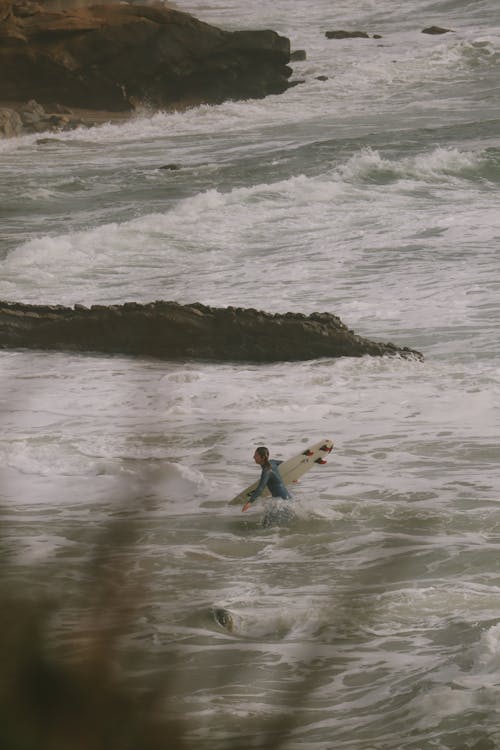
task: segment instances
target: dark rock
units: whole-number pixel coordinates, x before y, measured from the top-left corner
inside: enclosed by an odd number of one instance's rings
[[[51,129],[60,130],[69,130],[72,126],[72,122],[71,118],[67,115],[57,114],[48,114],[47,121]]]
[[[68,10],[49,10],[34,3],[17,3],[12,0],[0,0],[0,101],[18,102],[34,98],[45,107],[55,101],[66,107],[120,111],[132,111],[139,101],[153,108],[184,106],[204,102],[215,103],[230,99],[257,98],[284,92],[288,87],[290,50],[290,41],[271,30],[228,32],[201,22],[189,14],[167,7],[161,3],[140,5],[116,2]]]
[[[433,35],[438,35],[452,32],[452,30],[443,28],[436,26],[432,26],[426,28],[422,30],[422,33]]]
[[[300,50],[296,50],[292,51],[290,57],[290,61],[302,61],[306,60],[306,51],[302,49]]]
[[[35,15],[42,10],[41,6],[37,3],[31,2],[14,2],[13,5],[13,13],[16,17],[23,18]]]
[[[366,39],[370,38],[366,32],[360,31],[333,30],[325,32],[325,36],[329,39],[341,39],[362,38]]]
[[[213,608],[213,614],[215,619],[218,624],[229,631],[229,632],[233,632],[234,628],[234,622],[233,617],[228,609],[222,608]]]
[[[173,302],[157,301],[149,304],[127,303],[120,305],[92,305],[90,309],[78,304],[74,307],[30,305],[18,303],[0,302],[0,348],[26,348],[48,350],[87,351],[156,357],[169,360],[196,359],[218,361],[243,361],[266,362],[307,360],[326,357],[395,356],[423,359],[421,354],[408,348],[371,341],[355,334],[337,317],[329,313],[314,313],[308,316],[298,313],[272,314],[252,309],[236,308],[214,308],[197,303],[183,305]]]
[[[161,170],[164,170],[177,171],[181,169],[181,166],[177,164],[173,163],[169,164],[167,164],[160,167]]]
[[[36,140],[36,144],[38,145],[59,144],[65,144],[65,141],[64,141],[60,139],[48,137],[43,137],[45,138],[40,138]]]
[[[0,0],[0,23],[1,23],[9,18],[13,15],[12,10],[12,2],[9,0]]]
[[[316,80],[322,81],[326,81],[329,80],[329,77],[325,75],[321,75],[316,77]]]
[[[47,103],[47,111],[51,113],[63,114],[72,115],[73,111],[68,107],[64,106],[57,102],[53,103]]]

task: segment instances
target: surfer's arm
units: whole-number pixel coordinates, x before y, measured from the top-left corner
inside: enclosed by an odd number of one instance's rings
[[[263,491],[267,485],[272,471],[271,469],[267,469],[262,471],[261,477],[258,485],[252,492],[248,494],[248,499],[242,509],[242,512],[245,512],[255,501],[258,497]]]
[[[249,502],[254,502],[261,493],[263,492],[267,485],[272,472],[272,469],[266,469],[262,471],[260,480],[258,485],[249,495]]]

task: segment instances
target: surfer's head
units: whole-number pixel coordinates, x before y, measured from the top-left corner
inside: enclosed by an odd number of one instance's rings
[[[269,463],[269,451],[267,447],[261,446],[255,450],[254,456],[254,460],[257,464],[261,465],[265,465]]]

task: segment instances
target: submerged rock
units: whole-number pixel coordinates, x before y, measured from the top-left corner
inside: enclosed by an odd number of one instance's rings
[[[69,107],[118,111],[131,111],[143,104],[155,108],[219,102],[229,99],[256,98],[285,91],[288,87],[290,50],[290,40],[270,30],[228,32],[200,21],[191,15],[168,7],[159,2],[141,5],[124,2],[115,2],[63,10],[50,9],[34,3],[11,0],[0,0],[0,102],[18,102],[34,99],[46,108],[52,101]]]
[[[215,619],[218,624],[230,632],[234,632],[234,620],[232,614],[227,609],[223,608],[215,608],[212,610]]]
[[[452,33],[452,30],[436,26],[431,26],[422,30],[422,33],[433,35],[439,35],[448,33]]]
[[[350,39],[357,38],[368,39],[370,38],[368,33],[363,31],[356,31],[336,30],[326,31],[325,34],[326,38],[331,39]]]
[[[326,357],[394,356],[423,359],[421,354],[406,347],[399,347],[391,343],[374,342],[355,334],[337,317],[329,313],[314,313],[308,316],[298,313],[272,314],[250,308],[215,308],[196,303],[185,305],[167,301],[158,301],[146,304],[128,303],[120,305],[93,305],[90,309],[78,304],[74,307],[31,305],[0,301],[0,347],[114,353],[155,357],[169,360],[196,359],[218,361],[239,361],[270,362],[307,360]]]

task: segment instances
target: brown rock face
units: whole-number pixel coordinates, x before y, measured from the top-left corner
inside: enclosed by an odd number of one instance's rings
[[[23,128],[23,124],[21,118],[18,113],[12,110],[4,108],[0,108],[0,136],[13,137],[21,135]]]
[[[75,307],[26,305],[15,303],[0,302],[0,347],[79,351],[91,351],[155,357],[168,360],[197,359],[201,360],[270,362],[307,360],[326,357],[388,356],[423,359],[421,354],[408,348],[370,341],[353,333],[335,316],[329,313],[314,313],[308,316],[299,313],[271,314],[252,309],[234,308],[212,308],[198,303],[183,305],[173,302],[159,301],[147,304],[129,303],[110,306]]]
[[[43,105],[56,101],[72,107],[126,111],[144,102],[156,108],[204,102],[214,103],[229,99],[255,98],[282,92],[288,87],[290,48],[289,40],[269,30],[228,32],[206,24],[185,13],[159,5],[135,5],[117,2],[71,10],[51,10],[35,3],[0,0],[0,101],[21,101],[35,99]]]

